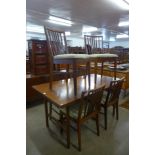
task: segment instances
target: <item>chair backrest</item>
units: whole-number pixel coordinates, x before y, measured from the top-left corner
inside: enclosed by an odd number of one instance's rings
[[[83,120],[81,119],[85,120],[89,118],[93,115],[94,115],[100,111],[101,100],[103,95],[103,93],[105,86],[103,86],[97,89],[94,89],[87,91],[82,92],[81,97],[81,103],[79,108],[78,119],[81,120]]]
[[[102,53],[103,49],[103,36],[94,36],[84,35],[85,51],[86,49],[87,54],[89,54]]]
[[[65,32],[61,31],[53,30],[44,26],[45,33],[48,46],[49,54],[50,57],[52,57],[56,55],[63,54],[69,53],[68,52],[67,43],[66,39]]]
[[[124,77],[118,80],[114,80],[110,82],[110,86],[109,86],[105,102],[105,106],[108,106],[113,105],[118,103],[119,99],[119,97],[121,90],[124,80]]]

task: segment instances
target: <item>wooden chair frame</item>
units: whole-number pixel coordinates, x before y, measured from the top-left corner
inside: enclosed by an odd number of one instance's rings
[[[89,119],[94,118],[94,119],[96,122],[97,133],[98,137],[100,135],[99,128],[99,116],[101,101],[103,94],[103,93],[105,86],[103,86],[97,89],[90,90],[88,91],[82,92],[81,97],[81,99],[79,103],[78,110],[77,108],[78,114],[76,118],[70,116],[70,118],[76,125],[77,134],[78,138],[78,148],[80,152],[81,150],[81,125],[87,121]],[[65,116],[66,118],[67,116],[66,112],[62,111],[62,117],[60,117],[64,120]],[[67,124],[67,126],[71,125],[72,124]],[[71,111],[71,106],[70,109]],[[68,138],[68,135],[67,136]]]
[[[52,90],[53,73],[54,67],[53,69],[53,65],[57,65],[64,64],[68,66],[66,68],[68,75],[71,75],[69,72],[69,67],[71,64],[73,70],[72,74],[73,79],[74,83],[74,91],[75,97],[77,94],[77,79],[76,79],[78,75],[78,65],[83,64],[85,64],[85,70],[84,75],[88,74],[89,86],[90,84],[90,60],[88,55],[86,54],[68,54],[67,42],[66,39],[65,32],[55,30],[49,29],[51,28],[44,27],[47,40],[48,44],[49,57],[50,67],[50,89]]]
[[[105,108],[104,109],[104,118],[105,128],[107,131],[107,108],[111,106],[113,106],[113,117],[115,114],[115,110],[116,112],[116,118],[118,121],[119,117],[119,111],[118,109],[119,97],[121,90],[124,80],[124,77],[118,80],[114,80],[110,82],[110,86],[106,89],[107,93],[107,95],[105,99],[105,102],[104,100],[102,104],[101,102],[101,107]]]

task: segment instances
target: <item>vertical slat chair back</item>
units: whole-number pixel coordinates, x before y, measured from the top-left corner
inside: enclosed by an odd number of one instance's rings
[[[78,120],[83,120],[87,119],[93,115],[99,112],[100,111],[100,107],[102,96],[103,96],[104,86],[97,89],[95,89],[88,91],[82,92],[81,97],[81,102],[78,116]]]
[[[49,79],[50,83],[50,89],[52,89],[52,82],[54,79],[54,75],[59,74],[55,72],[55,74],[53,73],[55,70],[54,66],[53,57],[56,55],[68,53],[66,38],[65,33],[60,31],[54,30],[51,29],[45,26],[44,25],[44,29],[46,37],[48,47],[49,63],[49,71],[50,75]],[[61,74],[63,74],[62,72]],[[67,76],[66,74],[65,76]]]
[[[102,53],[103,49],[103,36],[94,36],[84,35],[85,51],[86,49],[87,54],[91,54]]]
[[[121,78],[123,79],[111,81],[110,85],[108,89],[108,92],[106,97],[106,101],[105,102],[106,106],[113,105],[117,103],[118,103],[119,99],[119,97],[121,90],[124,80],[124,78]]]
[[[53,30],[46,27],[44,27],[45,31],[46,38],[47,40],[49,53],[50,57],[52,57],[56,55],[63,54],[67,54],[68,52],[67,43],[66,39],[65,32],[61,31]]]

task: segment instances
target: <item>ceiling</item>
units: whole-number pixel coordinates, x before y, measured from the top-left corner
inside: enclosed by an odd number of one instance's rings
[[[27,27],[33,25],[43,26],[45,25],[52,28],[57,30],[70,31],[71,33],[71,37],[83,38],[82,37],[82,28],[85,26],[91,26],[96,27],[99,29],[89,34],[94,35],[102,35],[104,36],[104,40],[108,41],[112,38],[115,38],[117,34],[129,34],[129,27],[127,26],[123,27],[119,27],[118,24],[121,21],[128,21],[129,19],[129,11],[128,9],[124,9],[115,4],[112,0],[26,0],[26,15]],[[48,19],[52,15],[73,21],[73,25],[70,27],[59,25],[54,24],[50,23]],[[44,38],[44,34],[41,32],[37,33],[35,32],[31,32],[27,30],[27,38]],[[118,1],[124,1],[122,0],[114,0],[115,2]],[[123,40],[128,40],[128,38],[127,38]]]

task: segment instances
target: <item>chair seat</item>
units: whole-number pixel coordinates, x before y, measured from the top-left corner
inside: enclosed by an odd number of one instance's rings
[[[105,53],[107,54],[92,54],[91,53],[90,58],[117,58],[119,56],[115,54],[109,54]]]
[[[104,90],[103,95],[101,100],[101,104],[103,104],[104,105],[106,101],[107,93],[109,92],[105,91]]]
[[[86,54],[61,54],[59,55],[55,55],[54,58],[55,60],[60,59],[86,59],[90,58],[90,55]]]
[[[70,107],[69,115],[71,119],[76,120],[77,120],[78,116],[79,108],[80,108],[80,104],[78,103],[76,104],[75,104],[71,106]],[[66,115],[66,109],[62,108],[64,109],[60,109],[62,110],[60,111]],[[84,114],[84,113],[85,112],[81,113]]]

